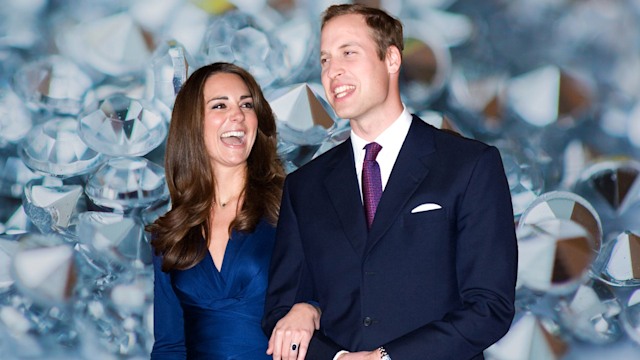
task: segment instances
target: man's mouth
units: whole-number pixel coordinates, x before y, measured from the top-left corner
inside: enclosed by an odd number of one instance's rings
[[[342,85],[340,86],[335,88],[334,91],[334,96],[339,99],[347,95],[347,94],[355,89],[355,86],[351,85]]]

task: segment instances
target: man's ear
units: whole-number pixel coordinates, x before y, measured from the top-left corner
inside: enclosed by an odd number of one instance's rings
[[[392,45],[387,48],[386,57],[386,62],[388,69],[389,73],[395,73],[399,71],[401,65],[402,59],[400,50],[396,46]]]

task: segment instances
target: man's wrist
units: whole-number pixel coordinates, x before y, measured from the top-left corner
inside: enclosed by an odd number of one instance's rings
[[[377,349],[381,360],[391,360],[391,358],[384,347],[382,346],[381,346]]]
[[[350,353],[348,352],[350,351],[342,350],[337,353],[336,354],[333,358],[333,360],[337,360],[344,354]]]

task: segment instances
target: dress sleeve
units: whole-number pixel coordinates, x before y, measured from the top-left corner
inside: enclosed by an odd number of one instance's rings
[[[186,352],[184,334],[184,325],[183,312],[179,301],[172,287],[170,275],[161,270],[162,257],[154,255],[153,261],[154,273],[154,336],[155,340],[151,354],[151,359],[186,359]]]

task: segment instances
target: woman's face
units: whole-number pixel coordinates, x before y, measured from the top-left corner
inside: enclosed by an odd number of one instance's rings
[[[207,151],[214,170],[223,167],[231,168],[245,165],[256,138],[258,123],[257,115],[253,106],[253,99],[247,86],[239,75],[228,73],[216,73],[208,78],[205,82],[203,91],[204,95],[204,138]]]

